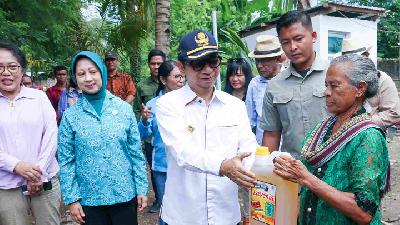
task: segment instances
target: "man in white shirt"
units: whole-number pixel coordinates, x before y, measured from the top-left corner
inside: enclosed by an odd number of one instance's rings
[[[238,199],[238,188],[236,184],[246,187],[252,187],[255,182],[255,175],[248,170],[254,155],[257,144],[255,137],[251,130],[244,103],[240,100],[214,88],[214,84],[219,72],[221,59],[218,55],[218,48],[214,37],[207,31],[197,30],[187,34],[181,39],[179,47],[179,64],[186,75],[188,84],[181,89],[167,93],[158,100],[156,116],[161,136],[166,146],[168,167],[165,194],[163,199],[161,219],[168,225],[233,225],[240,222],[241,217]]]

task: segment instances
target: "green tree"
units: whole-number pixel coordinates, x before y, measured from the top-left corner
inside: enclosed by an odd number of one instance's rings
[[[51,0],[39,0],[35,1],[23,0],[3,0],[0,7],[0,36],[5,39],[11,40],[20,46],[28,57],[29,65],[33,71],[46,70],[50,70],[52,66],[57,64],[68,65],[70,61],[71,56],[77,51],[79,43],[72,41],[77,34],[76,25],[81,24],[83,20],[80,12],[81,4],[80,0],[59,1]]]
[[[383,0],[349,0],[345,1],[341,0],[337,0],[338,3],[351,4],[367,6],[386,8],[387,12],[385,16],[381,18],[378,24],[378,56],[382,58],[394,58],[399,57],[399,50],[398,43],[400,43],[400,24],[399,20],[400,16],[400,0],[393,0],[389,1]]]
[[[167,56],[169,52],[169,44],[170,22],[170,0],[156,0],[156,10],[155,31],[155,46],[156,48],[162,50]]]
[[[103,21],[107,25],[102,27],[103,38],[105,39],[105,50],[114,50],[118,52],[120,56],[122,66],[125,70],[129,71],[137,83],[144,75],[142,72],[146,63],[144,63],[144,55],[145,50],[142,48],[148,46],[148,39],[151,39],[153,43],[155,39],[151,37],[152,31],[154,30],[155,0],[88,0],[89,5],[97,3],[100,14]]]

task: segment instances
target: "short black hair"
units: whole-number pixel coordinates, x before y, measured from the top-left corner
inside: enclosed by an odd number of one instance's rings
[[[12,42],[11,42],[7,40],[1,40],[0,38],[0,49],[5,49],[11,53],[17,60],[20,65],[23,69],[23,71],[25,71],[27,67],[27,61],[25,56],[19,48],[19,47]]]
[[[161,56],[163,59],[164,62],[166,60],[166,56],[164,52],[158,49],[153,49],[149,52],[148,57],[148,63],[150,63],[151,58],[155,56]]]
[[[242,71],[245,76],[245,82],[244,86],[245,90],[245,95],[247,92],[248,86],[253,76],[250,64],[243,58],[238,58],[234,59],[228,59],[227,69],[226,74],[226,80],[225,87],[224,91],[232,95],[233,91],[233,88],[229,80],[230,77],[234,75],[238,70],[242,70]]]
[[[62,66],[58,65],[60,66],[55,66],[53,70],[54,76],[56,76],[57,72],[62,70],[66,70],[68,72],[67,68],[64,66]]]
[[[158,89],[156,92],[156,96],[164,89],[165,85],[162,83],[161,78],[162,77],[166,80],[172,71],[176,66],[176,62],[174,61],[164,61],[160,66],[158,70],[158,78],[159,84]]]
[[[313,31],[312,23],[311,18],[305,11],[301,10],[293,10],[286,13],[279,18],[276,25],[276,30],[279,38],[280,34],[280,30],[283,28],[286,28],[298,22],[301,22],[302,26],[310,30],[311,31]]]

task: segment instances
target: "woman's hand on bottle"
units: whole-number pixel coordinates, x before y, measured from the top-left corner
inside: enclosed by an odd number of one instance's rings
[[[80,203],[81,202],[75,202],[69,205],[70,214],[74,222],[81,224],[85,223],[84,220],[85,215],[83,211],[83,209]]]
[[[148,120],[151,116],[151,107],[146,107],[142,102],[141,107],[141,117],[144,124],[146,124]]]
[[[143,209],[147,207],[147,200],[148,202],[147,196],[138,195],[137,198],[138,207],[137,205],[138,211],[143,211]]]
[[[288,180],[294,181],[300,184],[301,185],[305,185],[306,180],[309,174],[310,175],[311,174],[307,169],[301,162],[300,160],[297,160],[291,157],[283,155],[276,157],[274,161],[274,172],[278,175]]]

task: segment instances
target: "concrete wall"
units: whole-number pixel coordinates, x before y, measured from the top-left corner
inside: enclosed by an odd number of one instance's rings
[[[313,29],[317,32],[318,36],[316,43],[314,45],[314,49],[320,54],[322,58],[327,59],[329,58],[328,49],[328,35],[330,31],[333,31],[346,33],[346,38],[354,38],[359,40],[363,43],[368,44],[373,46],[370,52],[370,57],[376,64],[377,60],[377,22],[337,17],[333,17],[324,15],[318,15],[313,17],[312,16]],[[275,27],[271,29],[255,34],[249,36],[242,39],[245,43],[246,42],[250,50],[254,50],[256,41],[256,37],[262,34],[277,35]]]

